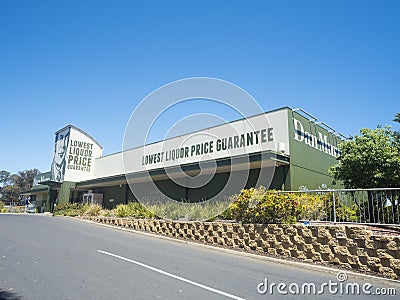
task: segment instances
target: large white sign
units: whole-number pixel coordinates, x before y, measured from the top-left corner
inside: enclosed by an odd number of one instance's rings
[[[70,138],[67,155],[66,164],[66,169],[65,173],[64,180],[69,181],[78,181],[91,179],[93,177],[95,166],[95,159],[101,157],[102,153],[102,148],[94,139],[84,132],[75,127],[72,127],[71,130]]]
[[[51,173],[51,177],[53,181],[61,182],[66,181],[78,181],[92,178],[94,173],[94,160],[102,155],[102,148],[96,141],[83,131],[73,126],[67,126],[56,133],[55,150]]]
[[[164,162],[175,161],[208,155],[212,155],[219,152],[226,152],[241,148],[245,149],[254,145],[260,146],[260,151],[263,144],[275,141],[274,140],[274,128],[271,127],[261,129],[225,137],[218,138],[210,136],[209,139],[199,143],[186,145],[182,145],[178,148],[168,149],[156,153],[146,154],[142,156],[142,165],[150,165]]]
[[[286,109],[274,112],[260,115],[215,127],[196,132],[137,148],[124,152],[125,172],[130,173],[173,166],[237,156],[266,151],[278,151],[285,154],[289,154],[288,117]],[[100,177],[105,170],[98,170],[95,177]]]

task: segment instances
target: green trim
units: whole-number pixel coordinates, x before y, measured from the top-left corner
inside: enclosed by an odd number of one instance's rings
[[[125,179],[125,175],[114,175],[116,176],[104,177],[97,179],[93,179],[76,183],[76,188],[80,188],[78,187],[94,184],[99,184],[103,183],[108,182],[120,181]]]
[[[104,148],[91,136],[87,133],[81,129],[75,126],[70,124],[55,132],[56,135],[61,132],[67,129],[67,128],[71,129],[71,128],[85,135],[90,139],[102,149]]]
[[[271,158],[271,160],[281,163],[285,164],[289,164],[289,160],[284,160],[273,158]]]
[[[58,203],[68,203],[70,198],[70,193],[71,189],[75,189],[76,185],[76,183],[74,182],[64,181],[61,185],[60,190],[58,196]]]
[[[39,186],[34,186],[37,188],[33,188],[29,190],[20,192],[19,195],[30,195],[41,192],[46,191],[48,191],[48,187],[47,186],[43,186],[39,188],[37,187]]]

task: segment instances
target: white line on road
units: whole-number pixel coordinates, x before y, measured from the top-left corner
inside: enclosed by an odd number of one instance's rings
[[[96,250],[100,253],[114,257],[140,266],[159,273],[170,277],[179,280],[193,285],[207,290],[233,299],[240,300],[245,300],[245,299],[225,292],[209,287],[199,283],[193,281],[173,274],[156,268],[137,261],[132,260],[115,254],[100,250]]]

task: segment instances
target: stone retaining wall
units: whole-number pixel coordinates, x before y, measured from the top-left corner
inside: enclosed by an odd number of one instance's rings
[[[184,238],[190,240],[197,241],[213,245],[219,245],[237,249],[252,250],[257,252],[296,258],[304,261],[338,265],[342,267],[375,272],[389,278],[400,279],[400,236],[375,236],[363,226],[325,225],[313,225],[309,226],[299,225],[251,224],[247,225],[235,223],[215,222],[188,222],[145,219],[131,219],[104,217],[84,217],[96,222],[129,228],[142,231],[152,232],[172,237]]]

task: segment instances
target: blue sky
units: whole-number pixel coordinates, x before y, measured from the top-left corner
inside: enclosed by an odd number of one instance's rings
[[[37,167],[43,172],[50,168],[54,143],[54,132],[68,124],[72,124],[84,130],[97,139],[104,148],[104,155],[121,151],[125,126],[135,106],[153,90],[169,82],[184,78],[200,76],[220,78],[238,85],[251,94],[266,111],[284,106],[303,108],[346,135],[354,135],[363,127],[373,128],[380,124],[397,125],[391,121],[400,108],[400,1],[394,1],[132,1],[0,1],[0,113],[1,119],[0,168],[13,172]],[[168,123],[188,114],[218,109],[194,103],[169,114]],[[154,140],[165,135],[165,128],[161,125],[154,128]],[[222,114],[228,119],[236,117],[232,114]]]

